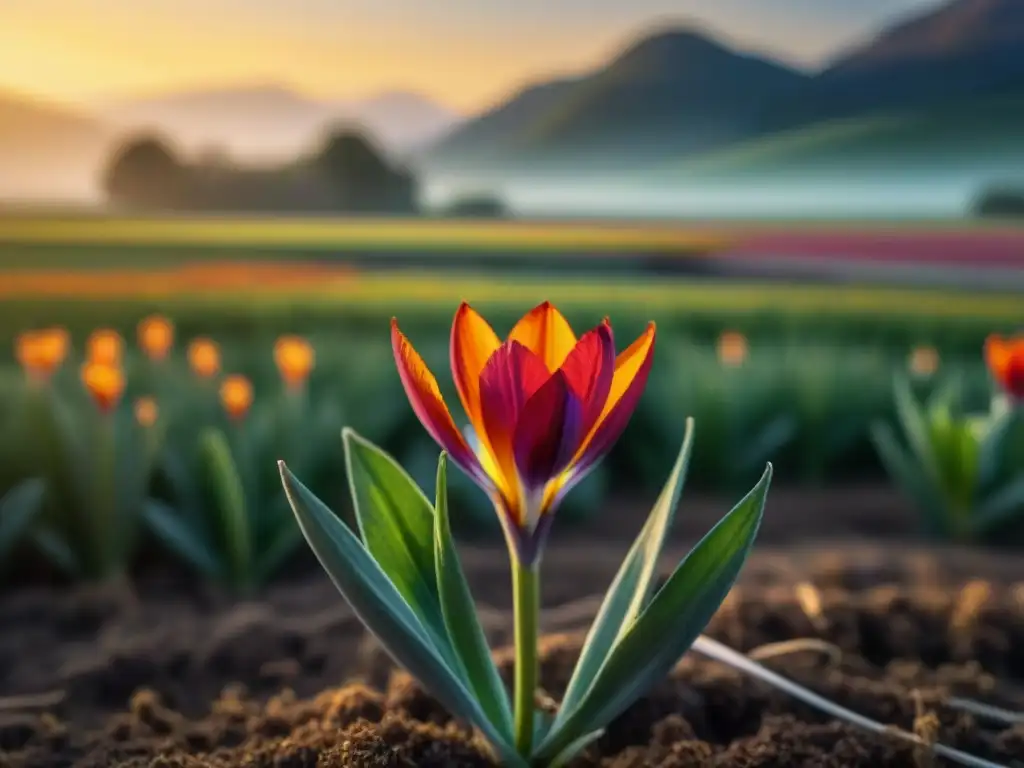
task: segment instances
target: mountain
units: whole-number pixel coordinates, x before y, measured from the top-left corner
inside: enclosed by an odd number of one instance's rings
[[[16,198],[81,199],[94,198],[97,193],[97,180],[111,142],[111,135],[107,127],[91,116],[16,93],[0,92],[0,197],[8,199]]]
[[[647,178],[678,181],[700,179],[755,181],[769,178],[779,180],[843,179],[848,184],[868,176],[911,179],[948,174],[994,178],[1007,174],[1024,178],[1024,144],[1019,140],[1024,124],[1024,94],[975,98],[916,110],[902,110],[814,124],[740,142],[721,150],[665,163]]]
[[[155,130],[168,135],[186,151],[201,151],[216,148],[240,157],[287,159],[312,148],[327,129],[336,124],[352,124],[362,126],[385,148],[396,153],[404,153],[435,140],[460,120],[459,116],[446,108],[418,95],[400,92],[388,93],[358,101],[325,101],[310,98],[278,85],[256,85],[212,90],[179,92],[157,97],[122,100],[99,105],[98,109],[123,132]]]
[[[1024,2],[1020,0],[955,0],[937,9],[911,18],[884,31],[869,43],[838,58],[801,88],[769,105],[757,122],[757,129],[770,131],[804,125],[813,122],[899,110],[915,110],[982,96],[1006,93],[1024,93]]]
[[[552,81],[526,89],[502,105],[466,123],[429,150],[425,158],[426,165],[458,165],[464,162],[533,160],[542,163],[587,159],[598,164],[614,160],[627,164],[639,156],[663,156],[668,153],[701,151],[723,145],[743,135],[747,124],[767,102],[802,85],[807,76],[771,60],[730,50],[702,33],[686,28],[664,30],[634,43],[604,67],[583,76]]]

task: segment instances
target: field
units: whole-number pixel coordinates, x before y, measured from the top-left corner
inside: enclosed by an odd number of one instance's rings
[[[606,459],[562,504],[544,562],[541,700],[557,701],[603,591],[671,470],[689,415],[696,434],[679,520],[665,552],[674,563],[774,464],[774,479],[758,543],[737,585],[708,627],[709,634],[829,698],[888,725],[1016,767],[1024,706],[1024,569],[1024,428],[982,351],[990,334],[1013,335],[1024,322],[1019,286],[1024,231],[1002,226],[609,223],[142,219],[0,216],[0,344],[12,353],[0,366],[0,500],[0,600],[0,665],[0,766],[233,766],[495,765],[482,743],[391,661],[315,565],[280,489],[279,458],[344,520],[355,522],[340,428],[347,425],[391,453],[432,499],[439,451],[412,411],[397,373],[387,327],[393,316],[434,373],[457,422],[463,420],[449,370],[451,323],[460,301],[470,301],[503,336],[527,310],[549,299],[580,333],[609,317],[619,351],[656,320],[655,364],[630,424]],[[780,765],[894,768],[929,760],[924,746],[842,725],[691,652],[662,686],[627,710],[572,766]],[[512,634],[505,545],[491,502],[454,467],[447,486],[459,552],[503,679],[510,682]],[[90,362],[124,376],[123,391],[81,373]],[[979,436],[998,423],[1002,438],[981,451]]]

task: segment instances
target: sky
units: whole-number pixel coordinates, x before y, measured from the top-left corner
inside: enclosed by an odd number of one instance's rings
[[[598,65],[639,35],[664,23],[695,24],[736,46],[769,54],[799,66],[814,67],[900,17],[943,4],[941,0],[503,0],[0,0],[0,87],[59,101],[88,104],[97,100],[203,88],[273,83],[321,98],[362,98],[388,91],[414,91],[464,113],[485,108],[526,83]]]

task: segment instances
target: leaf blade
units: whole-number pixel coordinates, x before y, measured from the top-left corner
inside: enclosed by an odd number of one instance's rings
[[[586,695],[576,708],[548,737],[537,752],[538,761],[549,760],[583,735],[601,728],[637,699],[652,684],[666,675],[699,635],[728,593],[741,569],[758,531],[773,469],[769,463],[759,482],[697,545],[679,565],[662,588],[614,647]]]
[[[9,490],[0,500],[0,568],[7,556],[22,539],[26,536],[34,521],[41,513],[46,491],[46,483],[42,478],[34,477],[22,481]]]
[[[434,549],[435,526],[433,505],[404,469],[390,455],[346,426],[342,433],[349,483],[359,531],[365,547],[436,640],[447,639],[448,632],[443,618],[438,588]]]
[[[495,664],[485,635],[478,618],[476,605],[454,548],[447,505],[447,466],[446,453],[441,453],[438,463],[435,510],[435,554],[438,588],[442,613],[454,654],[462,663],[466,681],[493,724],[512,741],[513,723],[508,696]]]
[[[633,544],[603,600],[585,641],[555,720],[556,725],[562,722],[585,694],[612,647],[628,625],[639,615],[650,595],[650,589],[656,575],[657,563],[673,521],[688,469],[694,438],[694,420],[688,417],[681,447],[675,465],[648,518]]]
[[[491,725],[462,682],[446,663],[416,615],[358,537],[291,473],[283,462],[278,463],[286,494],[303,534],[330,578],[360,620],[378,639],[387,653],[429,689],[450,712],[476,725],[498,751],[503,761],[512,766],[525,766],[525,762]]]

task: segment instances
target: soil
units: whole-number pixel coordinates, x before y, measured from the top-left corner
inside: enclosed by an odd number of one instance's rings
[[[0,767],[9,768],[64,766],[136,768],[398,766],[491,766],[485,747],[387,659],[319,570],[303,568],[255,599],[238,600],[169,571],[151,572],[135,583],[75,588],[49,586],[23,587],[0,595]],[[951,696],[1024,712],[1024,560],[1019,553],[934,547],[912,542],[912,517],[863,510],[857,540],[840,538],[856,530],[853,499],[885,501],[875,490],[823,493],[802,504],[792,492],[771,497],[761,544],[707,633],[744,652],[794,638],[817,638],[833,645],[834,654],[806,648],[769,659],[765,664],[860,713],[1007,765],[1024,765],[1024,722],[1011,727],[957,711]],[[664,683],[622,715],[573,766],[878,767],[931,765],[925,756],[893,737],[872,735],[829,719],[758,683],[691,652]],[[545,557],[542,684],[546,695],[557,701],[571,671],[584,632],[641,519],[626,511],[589,527],[557,532]],[[511,672],[509,601],[506,557],[497,543],[474,542],[459,548],[504,675]],[[683,500],[680,530],[664,560],[667,569],[726,507]]]

